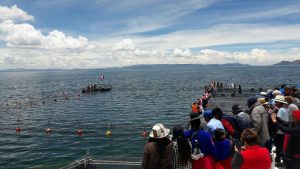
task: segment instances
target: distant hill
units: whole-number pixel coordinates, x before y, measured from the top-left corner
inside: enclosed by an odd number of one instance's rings
[[[229,63],[225,64],[145,64],[137,65],[127,66],[123,68],[163,68],[161,67],[166,68],[170,68],[187,67],[196,67],[211,66],[215,66],[213,67],[217,66],[232,67],[248,66],[252,66],[247,64],[233,63]]]
[[[300,65],[300,60],[296,60],[294,61],[282,61],[278,63],[274,64],[275,65]]]

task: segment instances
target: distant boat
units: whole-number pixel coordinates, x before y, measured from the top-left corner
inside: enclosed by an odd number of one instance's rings
[[[103,92],[110,91],[112,89],[112,85],[110,84],[95,84],[93,85],[92,85],[82,89],[82,93],[86,93],[99,92]]]

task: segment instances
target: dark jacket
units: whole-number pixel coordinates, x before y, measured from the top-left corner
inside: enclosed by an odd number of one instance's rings
[[[237,122],[239,126],[241,133],[244,129],[253,128],[252,122],[250,118],[250,115],[244,112],[240,112],[240,113],[236,115]]]
[[[286,155],[290,158],[294,158],[296,154],[300,156],[300,145],[299,147],[300,139],[300,125],[295,126],[291,123],[287,122],[284,121],[279,118],[277,118],[277,122],[276,125],[280,131],[281,130],[284,134],[288,134],[289,136],[289,137],[286,150]]]
[[[142,168],[145,169],[157,169],[158,164],[160,156],[160,155],[154,142],[148,142],[144,147],[144,154],[142,164]],[[170,143],[164,150],[163,155],[160,161],[159,168],[160,169],[172,169],[172,165],[173,149],[173,143]]]

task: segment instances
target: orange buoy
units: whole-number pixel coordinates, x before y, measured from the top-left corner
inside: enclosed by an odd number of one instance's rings
[[[111,137],[112,135],[112,131],[108,130],[107,132],[106,130],[106,135],[107,137]]]
[[[18,126],[16,129],[16,132],[20,132],[21,130],[20,126],[19,128]]]
[[[83,133],[83,129],[81,128],[80,127],[77,131],[77,135],[82,135]]]
[[[52,131],[52,129],[50,127],[46,129],[46,133],[51,133]]]
[[[142,134],[142,137],[145,138],[149,135],[148,134],[145,130]]]

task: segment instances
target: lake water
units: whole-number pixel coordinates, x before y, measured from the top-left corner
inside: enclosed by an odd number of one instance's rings
[[[0,72],[0,104],[1,108],[0,117],[0,168],[58,168],[68,164],[84,155],[88,148],[94,159],[141,161],[143,153],[143,145],[148,141],[140,136],[145,128],[148,132],[155,123],[163,123],[166,127],[171,128],[176,124],[184,123],[190,111],[190,105],[201,93],[202,88],[212,80],[221,81],[225,83],[235,82],[244,86],[272,86],[291,81],[300,85],[300,67],[295,66],[289,67],[282,66],[252,67],[190,66],[160,66],[141,68],[122,68],[91,70],[45,71]],[[79,97],[81,88],[93,83],[103,83],[98,77],[105,74],[105,83],[110,83],[114,86],[111,91],[104,93],[85,94]],[[12,104],[16,101],[21,102],[21,109],[11,109],[4,111],[5,103]],[[112,137],[108,139],[105,135],[109,123],[112,123]],[[52,133],[48,136],[45,131],[48,126],[48,118],[51,122]],[[76,136],[76,130],[80,125],[84,131],[83,136]],[[18,117],[22,131],[18,134],[15,130]],[[105,166],[105,168],[127,168],[124,166]],[[32,97],[33,105],[29,104],[28,97]],[[69,99],[64,99],[63,92],[67,95]]]

